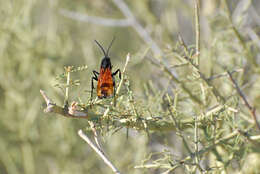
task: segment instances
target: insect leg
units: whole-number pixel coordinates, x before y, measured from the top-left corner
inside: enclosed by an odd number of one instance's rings
[[[97,71],[93,70],[93,73],[96,79],[98,79],[98,77],[99,73]]]
[[[112,72],[112,76],[114,76],[118,73],[119,73],[119,77],[121,80],[121,73],[120,69],[117,69],[113,74]]]
[[[113,81],[114,93],[113,91],[114,95],[113,93],[115,99],[116,88],[115,84],[115,80],[113,76],[112,79],[113,77]]]
[[[116,73],[119,73],[119,77],[121,80],[121,73],[120,69],[117,69],[113,74],[112,72],[113,83],[114,91],[114,95],[113,93],[114,97],[114,106],[116,106],[116,95],[115,97],[116,93],[115,95],[116,92],[116,88],[114,76],[118,74]]]
[[[95,89],[94,84],[94,80],[98,81],[98,77],[99,73],[98,72],[94,70],[93,72],[94,76],[93,78],[92,76],[91,87],[91,101],[92,99],[93,93],[93,89]]]
[[[114,89],[113,93],[114,105],[115,108],[116,104],[116,93],[117,89],[115,84],[115,80],[113,76],[112,75],[113,81],[113,88],[114,86],[113,91]]]

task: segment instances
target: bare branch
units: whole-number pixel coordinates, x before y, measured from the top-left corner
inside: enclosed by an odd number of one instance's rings
[[[60,9],[59,12],[62,15],[68,18],[76,20],[83,22],[89,22],[97,25],[101,25],[111,27],[127,27],[131,25],[131,21],[127,19],[115,19],[105,18],[93,16],[91,16],[84,14],[63,9]]]
[[[246,96],[244,95],[242,91],[239,87],[237,83],[232,76],[232,75],[228,70],[227,72],[229,76],[231,81],[235,87],[239,95],[242,99],[244,101],[245,105],[248,109],[249,110],[251,115],[253,118],[258,129],[260,130],[260,126],[257,120],[256,111],[256,109],[252,106],[251,106],[247,100]]]
[[[40,92],[44,99],[47,105],[47,106],[51,104],[56,105],[54,104],[53,103],[51,100],[46,94],[43,90],[40,90]]]
[[[162,51],[156,43],[151,37],[149,34],[141,25],[135,18],[133,14],[126,4],[123,0],[113,0],[114,4],[119,8],[126,18],[127,19],[114,19],[104,18],[82,14],[77,12],[73,12],[65,9],[60,9],[59,12],[62,15],[68,18],[83,22],[89,22],[94,24],[112,27],[126,27],[130,26],[134,28],[140,37],[144,40],[146,44],[150,45],[152,52],[157,55],[161,55]]]
[[[132,21],[132,27],[136,30],[139,35],[146,43],[147,44],[151,46],[151,48],[155,55],[160,55],[162,54],[162,50],[159,47],[154,41],[149,34],[141,25],[135,18],[133,14],[129,8],[128,7],[126,3],[122,0],[113,0],[114,3],[120,10],[128,20]]]
[[[50,98],[49,98],[43,90],[40,90],[40,92],[44,99],[47,105],[47,106],[44,110],[45,113],[54,113],[59,114],[66,117],[79,118],[92,119],[90,118],[92,117],[88,116],[88,113],[84,111],[74,109],[76,108],[76,103],[74,102],[72,102],[71,106],[70,106],[68,111],[65,111],[65,109],[63,107],[59,106],[52,102]]]
[[[101,150],[102,149],[100,149],[94,145],[90,139],[88,138],[86,134],[85,135],[81,129],[80,131],[79,129],[78,134],[85,142],[87,142],[90,146],[102,159],[112,170],[114,173],[119,174],[121,173],[119,171],[112,163]]]
[[[228,74],[227,72],[226,72],[218,74],[212,76],[206,79],[210,81],[217,79],[218,78],[224,77],[229,75]],[[241,68],[237,69],[236,69],[230,72],[232,74],[238,72],[243,72],[243,69]]]
[[[99,139],[96,128],[95,129],[95,125],[92,121],[88,121],[89,124],[91,129],[92,129],[92,133],[93,131],[95,141],[98,148],[102,151],[102,149],[101,145],[99,141]]]

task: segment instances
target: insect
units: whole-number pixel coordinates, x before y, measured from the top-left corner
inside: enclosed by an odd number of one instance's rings
[[[91,100],[92,100],[94,85],[94,80],[97,81],[98,81],[97,86],[97,94],[98,98],[102,99],[103,98],[111,97],[112,95],[115,96],[115,80],[114,76],[118,74],[119,72],[119,77],[121,80],[121,73],[120,69],[118,69],[114,72],[112,74],[112,65],[110,59],[109,55],[108,57],[109,51],[114,41],[114,38],[113,38],[106,52],[99,42],[95,40],[96,44],[99,46],[102,51],[104,55],[104,57],[101,62],[100,71],[100,72],[95,71],[95,69],[93,72],[94,76],[92,77],[91,90]]]

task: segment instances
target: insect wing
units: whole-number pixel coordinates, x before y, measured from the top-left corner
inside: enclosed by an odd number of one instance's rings
[[[113,80],[112,73],[110,69],[108,68],[105,69],[101,68],[100,73],[98,80],[97,91],[97,96],[100,98],[104,98],[112,96],[114,91]]]

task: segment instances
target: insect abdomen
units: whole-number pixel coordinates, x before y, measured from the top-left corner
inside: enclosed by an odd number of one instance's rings
[[[109,97],[113,95],[114,89],[112,74],[110,69],[109,68],[105,69],[101,68],[101,69],[100,73],[101,72],[99,76],[97,90],[97,96],[100,98],[104,98]]]
[[[102,84],[101,85],[100,90],[97,91],[97,94],[99,98],[105,98],[109,97],[113,95],[113,84],[109,83],[104,83]]]

